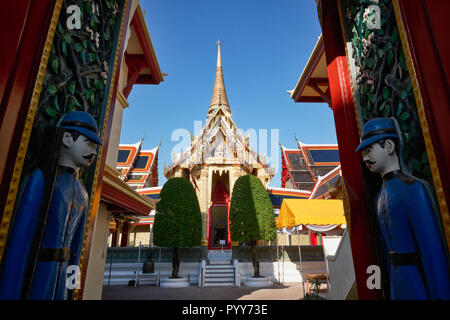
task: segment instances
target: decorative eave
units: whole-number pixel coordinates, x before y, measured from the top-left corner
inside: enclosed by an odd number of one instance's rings
[[[133,53],[125,52],[125,61],[128,67],[128,75],[127,84],[123,91],[125,97],[128,97],[134,84],[158,84],[164,80],[164,75],[161,71],[150,37],[145,21],[143,12],[140,5],[138,5],[131,21],[131,32],[134,33],[139,43],[140,49],[140,53]]]
[[[305,67],[294,89],[289,91],[290,97],[292,99],[296,102],[313,102],[326,103],[331,107],[331,100],[329,86],[327,67],[323,41],[322,35],[320,35],[317,42]]]
[[[153,200],[155,203],[159,201],[159,196],[161,192],[162,188],[162,186],[158,186],[156,187],[152,187],[142,188],[136,191],[138,193],[143,196],[153,199]]]
[[[311,195],[311,191],[306,190],[294,189],[286,188],[268,187],[267,191],[272,194],[288,196],[293,196],[307,198]]]
[[[102,186],[101,193],[101,201],[106,203],[109,205],[113,212],[125,212],[138,215],[148,216],[153,208],[155,210],[155,201],[139,194],[119,178],[116,170],[105,164]]]

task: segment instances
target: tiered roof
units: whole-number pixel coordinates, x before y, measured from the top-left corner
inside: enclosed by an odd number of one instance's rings
[[[159,146],[150,150],[141,150],[142,141],[135,144],[120,144],[119,147],[118,159],[116,168],[120,173],[119,177],[135,190],[138,190],[143,188],[157,186],[158,182],[157,162],[158,156]]]
[[[290,188],[312,192],[316,187],[320,177],[326,176],[338,167],[337,172],[340,172],[339,151],[337,145],[314,144],[304,144],[298,140],[298,149],[288,149],[281,146],[282,158],[282,188]]]

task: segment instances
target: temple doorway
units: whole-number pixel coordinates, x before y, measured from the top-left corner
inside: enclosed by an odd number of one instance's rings
[[[230,249],[231,247],[229,224],[229,207],[230,195],[228,185],[229,187],[229,174],[227,172],[220,175],[214,172],[212,181],[213,185],[211,196],[212,203],[209,209],[209,230],[208,245],[209,249]]]

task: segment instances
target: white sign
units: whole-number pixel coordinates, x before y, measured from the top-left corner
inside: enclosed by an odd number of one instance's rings
[[[69,30],[77,29],[81,29],[81,11],[78,5],[70,5],[67,9],[66,13],[69,15],[66,21],[66,25]]]
[[[225,240],[219,240],[220,245],[225,245]]]

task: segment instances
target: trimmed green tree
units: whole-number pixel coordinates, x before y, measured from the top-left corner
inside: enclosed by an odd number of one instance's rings
[[[267,191],[260,180],[255,176],[249,175],[239,177],[234,185],[232,194],[230,210],[230,222],[231,240],[248,243],[251,247],[252,262],[254,269],[254,277],[260,277],[257,244],[257,240],[272,240],[276,238],[276,228],[273,207]]]
[[[178,247],[191,247],[200,245],[202,236],[201,215],[197,196],[193,187],[189,181],[185,178],[170,178],[164,185],[160,194],[160,200],[156,206],[155,221],[153,231],[153,240],[155,245],[165,247],[173,247],[172,266],[172,278],[178,278],[180,261],[178,255]]]

